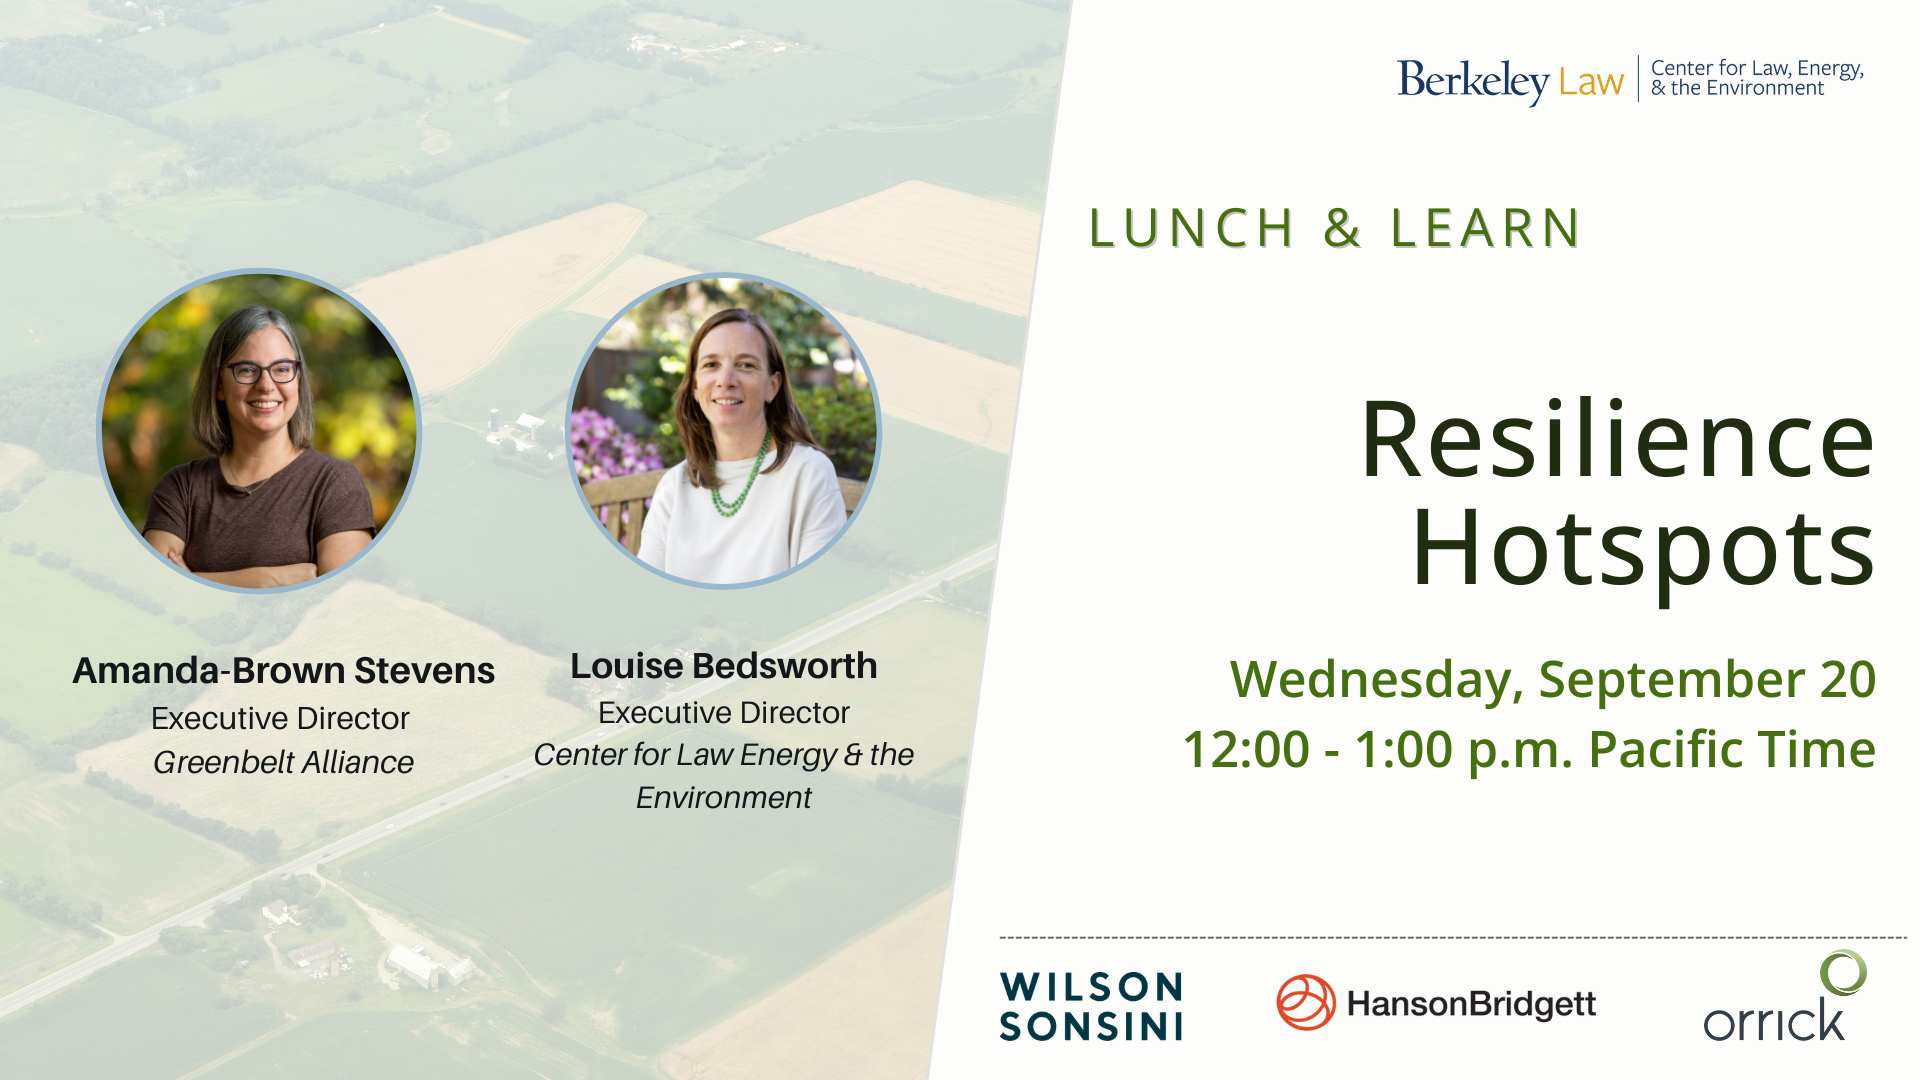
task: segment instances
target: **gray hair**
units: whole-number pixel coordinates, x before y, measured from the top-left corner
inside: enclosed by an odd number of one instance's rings
[[[285,336],[299,365],[296,378],[298,403],[286,429],[295,447],[303,449],[311,447],[315,427],[312,391],[299,339],[288,317],[278,310],[253,304],[231,314],[217,327],[208,342],[199,370],[190,405],[190,427],[195,438],[215,454],[224,454],[234,446],[229,415],[216,395],[224,366],[252,334],[264,328],[275,328]]]

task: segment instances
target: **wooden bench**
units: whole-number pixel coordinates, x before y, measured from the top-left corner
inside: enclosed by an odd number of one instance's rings
[[[598,517],[605,511],[605,526],[617,541],[631,553],[638,554],[645,511],[643,500],[651,498],[668,470],[658,470],[600,481],[585,483],[582,488],[588,503]],[[838,482],[847,512],[851,515],[863,496],[866,483],[839,477]]]

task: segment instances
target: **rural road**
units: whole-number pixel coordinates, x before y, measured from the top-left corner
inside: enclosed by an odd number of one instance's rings
[[[164,929],[200,922],[219,905],[232,902],[262,878],[310,871],[323,862],[346,855],[455,807],[498,790],[537,768],[531,755],[498,772],[476,779],[453,791],[440,794],[284,864],[128,936],[114,938],[108,946],[0,998],[0,1017],[6,1016],[137,953],[155,943]],[[831,639],[902,604],[922,598],[942,584],[990,564],[998,552],[994,544],[764,653],[772,658],[790,656]],[[662,699],[668,705],[694,700],[727,687],[729,680],[710,679]],[[629,733],[622,725],[601,725],[561,745],[583,747]]]

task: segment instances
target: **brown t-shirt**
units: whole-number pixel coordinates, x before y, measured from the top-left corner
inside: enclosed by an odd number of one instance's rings
[[[151,495],[145,529],[169,532],[185,540],[184,562],[194,572],[225,572],[255,567],[317,562],[317,543],[324,537],[344,531],[375,529],[370,496],[357,470],[350,463],[309,448],[275,474],[249,487],[236,487],[225,480],[217,456],[209,456],[173,468],[163,476]]]

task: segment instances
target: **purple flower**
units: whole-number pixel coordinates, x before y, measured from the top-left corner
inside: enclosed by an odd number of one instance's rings
[[[570,431],[573,461],[578,479],[584,483],[663,469],[664,464],[657,446],[651,443],[641,443],[633,433],[621,429],[614,420],[592,409],[583,409],[570,414]],[[607,509],[602,507],[603,520]]]

